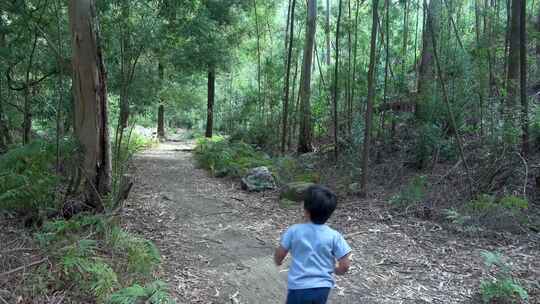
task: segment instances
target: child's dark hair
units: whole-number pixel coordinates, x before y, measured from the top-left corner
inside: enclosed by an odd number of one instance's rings
[[[335,194],[331,191],[325,187],[319,185],[315,185],[308,188],[306,192],[304,203],[304,208],[309,212],[310,216],[310,220],[315,224],[321,225],[326,223],[336,208],[337,204],[337,199]]]

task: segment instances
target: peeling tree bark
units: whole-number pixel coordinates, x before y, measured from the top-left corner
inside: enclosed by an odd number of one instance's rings
[[[82,168],[85,181],[85,191],[87,203],[99,211],[104,211],[102,197],[111,192],[111,156],[108,127],[108,117],[106,75],[102,52],[99,37],[99,28],[95,8],[95,2],[91,0],[71,0],[69,4],[69,11],[70,29],[72,34],[73,82],[75,134],[82,148]]]

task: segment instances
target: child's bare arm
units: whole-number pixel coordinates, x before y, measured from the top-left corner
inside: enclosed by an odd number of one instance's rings
[[[276,250],[274,256],[274,261],[277,266],[281,266],[284,260],[288,253],[288,251],[281,246],[279,246]]]
[[[338,264],[335,269],[335,274],[338,275],[344,275],[349,269],[351,264],[350,257],[350,253],[338,260]]]

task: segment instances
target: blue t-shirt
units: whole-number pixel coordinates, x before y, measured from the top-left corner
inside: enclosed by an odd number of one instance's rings
[[[281,241],[281,246],[292,254],[292,261],[288,273],[288,289],[292,290],[318,288],[334,288],[334,283],[333,272],[334,272],[336,260],[340,259],[351,252],[351,248],[340,233],[331,228],[326,225],[318,225],[311,223],[304,223],[291,226],[283,235]]]

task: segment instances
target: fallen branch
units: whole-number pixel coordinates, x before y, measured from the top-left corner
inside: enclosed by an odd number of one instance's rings
[[[12,274],[19,272],[31,267],[36,266],[45,262],[49,259],[45,258],[44,259],[37,261],[33,262],[29,264],[18,267],[3,273],[0,273],[0,278],[5,277]]]

